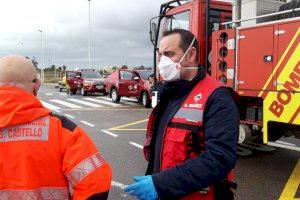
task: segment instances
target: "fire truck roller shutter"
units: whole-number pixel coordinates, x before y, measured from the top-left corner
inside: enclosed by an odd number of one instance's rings
[[[288,10],[295,9],[300,7],[300,0],[293,0],[289,2],[280,6],[279,11],[283,11]],[[279,21],[281,19],[285,19],[289,18],[296,17],[300,16],[300,11],[296,11],[298,12],[290,13],[282,14],[278,16]]]

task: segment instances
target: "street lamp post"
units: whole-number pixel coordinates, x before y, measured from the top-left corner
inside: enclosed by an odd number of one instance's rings
[[[43,31],[42,30],[38,30],[41,34],[41,57],[40,61],[41,65],[40,64],[41,68],[41,81],[44,82],[44,77],[43,62]]]
[[[90,9],[91,7],[90,0],[88,0],[89,4],[89,41],[87,42],[89,42],[88,46],[89,44],[88,51],[88,67],[90,70],[91,66],[91,28],[90,17],[91,9]]]
[[[21,46],[21,54],[25,54],[23,52],[23,44],[24,46],[23,42],[19,42],[19,43]]]

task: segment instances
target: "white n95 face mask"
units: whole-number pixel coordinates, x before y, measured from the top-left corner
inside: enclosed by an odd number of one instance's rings
[[[158,65],[159,72],[161,76],[162,76],[164,80],[168,81],[172,81],[180,79],[180,69],[177,67],[179,63],[177,63],[173,62],[170,58],[163,55],[162,54],[160,61]]]
[[[159,72],[163,79],[167,81],[174,81],[180,79],[180,73],[181,69],[185,69],[183,70],[190,69],[196,69],[199,67],[181,67],[180,64],[186,55],[189,50],[192,46],[195,40],[195,38],[194,38],[186,52],[185,52],[183,56],[178,63],[176,63],[169,58],[169,57],[162,55],[160,61],[158,65]]]

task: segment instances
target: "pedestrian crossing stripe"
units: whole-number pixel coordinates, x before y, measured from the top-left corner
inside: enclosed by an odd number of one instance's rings
[[[104,107],[101,105],[97,104],[81,100],[72,98],[67,100],[71,101],[81,104],[96,108],[99,107]]]
[[[51,104],[44,101],[41,101],[42,105],[47,108],[51,110],[57,110],[61,109],[61,108]]]
[[[91,98],[83,98],[83,99],[94,102],[103,104],[113,106],[114,107],[121,106],[123,106],[115,103],[109,102],[108,102],[104,100],[97,99]]]
[[[81,108],[83,107],[67,102],[62,100],[56,99],[51,99],[50,101],[63,105],[70,108],[75,108],[76,109]]]
[[[68,108],[75,109],[80,109],[89,107],[96,108],[120,107],[121,107],[133,105],[138,105],[137,100],[128,98],[125,97],[120,103],[115,103],[111,102],[111,98],[105,97],[99,97],[95,98],[87,97],[86,98],[82,98],[56,99],[48,99],[47,102],[45,100],[41,101],[42,105],[47,108],[51,110],[70,109]]]

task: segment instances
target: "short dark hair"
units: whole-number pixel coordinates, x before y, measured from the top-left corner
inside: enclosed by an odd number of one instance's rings
[[[192,46],[193,47],[195,48],[197,52],[196,57],[196,62],[198,62],[199,54],[199,48],[197,38],[196,39],[194,35],[194,34],[187,30],[183,29],[172,29],[174,30],[169,30],[164,32],[163,35],[163,37],[175,34],[179,34],[181,39],[180,46],[180,48],[184,51],[182,52],[186,52],[193,40],[195,38],[195,39]]]

